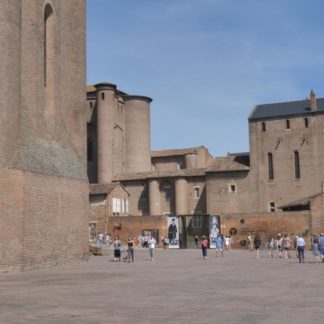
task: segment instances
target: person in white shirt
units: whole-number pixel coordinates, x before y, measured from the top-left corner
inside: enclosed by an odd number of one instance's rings
[[[305,241],[301,234],[299,234],[296,243],[297,247],[299,262],[300,263],[305,263],[304,256],[305,245],[306,245]]]
[[[156,242],[155,238],[151,236],[150,237],[148,240],[149,254],[152,262],[153,260],[154,262],[154,253]]]

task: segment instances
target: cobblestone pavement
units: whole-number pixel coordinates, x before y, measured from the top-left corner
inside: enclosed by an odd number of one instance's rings
[[[295,323],[324,323],[324,283],[323,279],[324,264],[315,264],[309,252],[305,264],[299,264],[294,255],[291,259],[269,259],[264,256],[257,260],[254,254],[246,251],[233,251],[226,253],[225,257],[215,257],[215,251],[209,250],[208,260],[202,260],[200,250],[157,250],[155,262],[150,262],[147,250],[136,250],[134,263],[112,262],[111,250],[109,256],[99,257],[91,257],[88,262],[49,269],[20,273],[0,273],[0,323]]]

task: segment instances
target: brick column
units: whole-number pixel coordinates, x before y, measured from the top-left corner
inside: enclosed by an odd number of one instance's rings
[[[188,214],[188,203],[187,180],[184,178],[177,178],[175,182],[175,193],[176,211],[176,215],[184,215]]]
[[[159,181],[154,179],[150,179],[152,180],[149,180],[149,211],[151,216],[154,215],[160,215],[161,213],[160,202],[160,198]]]

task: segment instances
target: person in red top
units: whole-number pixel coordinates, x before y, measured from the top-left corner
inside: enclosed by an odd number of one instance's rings
[[[201,243],[202,254],[204,259],[205,259],[206,261],[207,257],[208,241],[206,237],[207,236],[202,236]]]

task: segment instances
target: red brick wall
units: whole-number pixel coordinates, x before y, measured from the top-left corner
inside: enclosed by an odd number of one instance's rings
[[[311,209],[312,220],[311,223],[311,230],[312,234],[320,235],[318,234],[323,233],[324,233],[324,217],[323,213],[324,209],[324,198],[323,194],[311,199],[311,205],[310,203]]]
[[[1,237],[0,246],[1,256],[0,269],[4,271],[37,269],[80,260],[87,258],[88,249],[87,244],[88,228],[87,224],[88,204],[88,183],[84,181],[18,171],[8,171],[0,170],[0,184],[3,191],[0,196],[1,218],[0,237]]]
[[[311,218],[310,213],[306,211],[300,212],[261,213],[239,214],[229,214],[225,216],[221,216],[221,233],[228,236],[231,228],[235,228],[237,230],[237,234],[231,237],[233,238],[235,248],[241,248],[240,241],[247,238],[248,233],[250,232],[254,234],[257,233],[259,234],[263,243],[264,243],[268,240],[270,236],[276,237],[278,233],[287,233],[291,238],[298,233],[310,233]],[[241,221],[245,221],[242,224]]]

